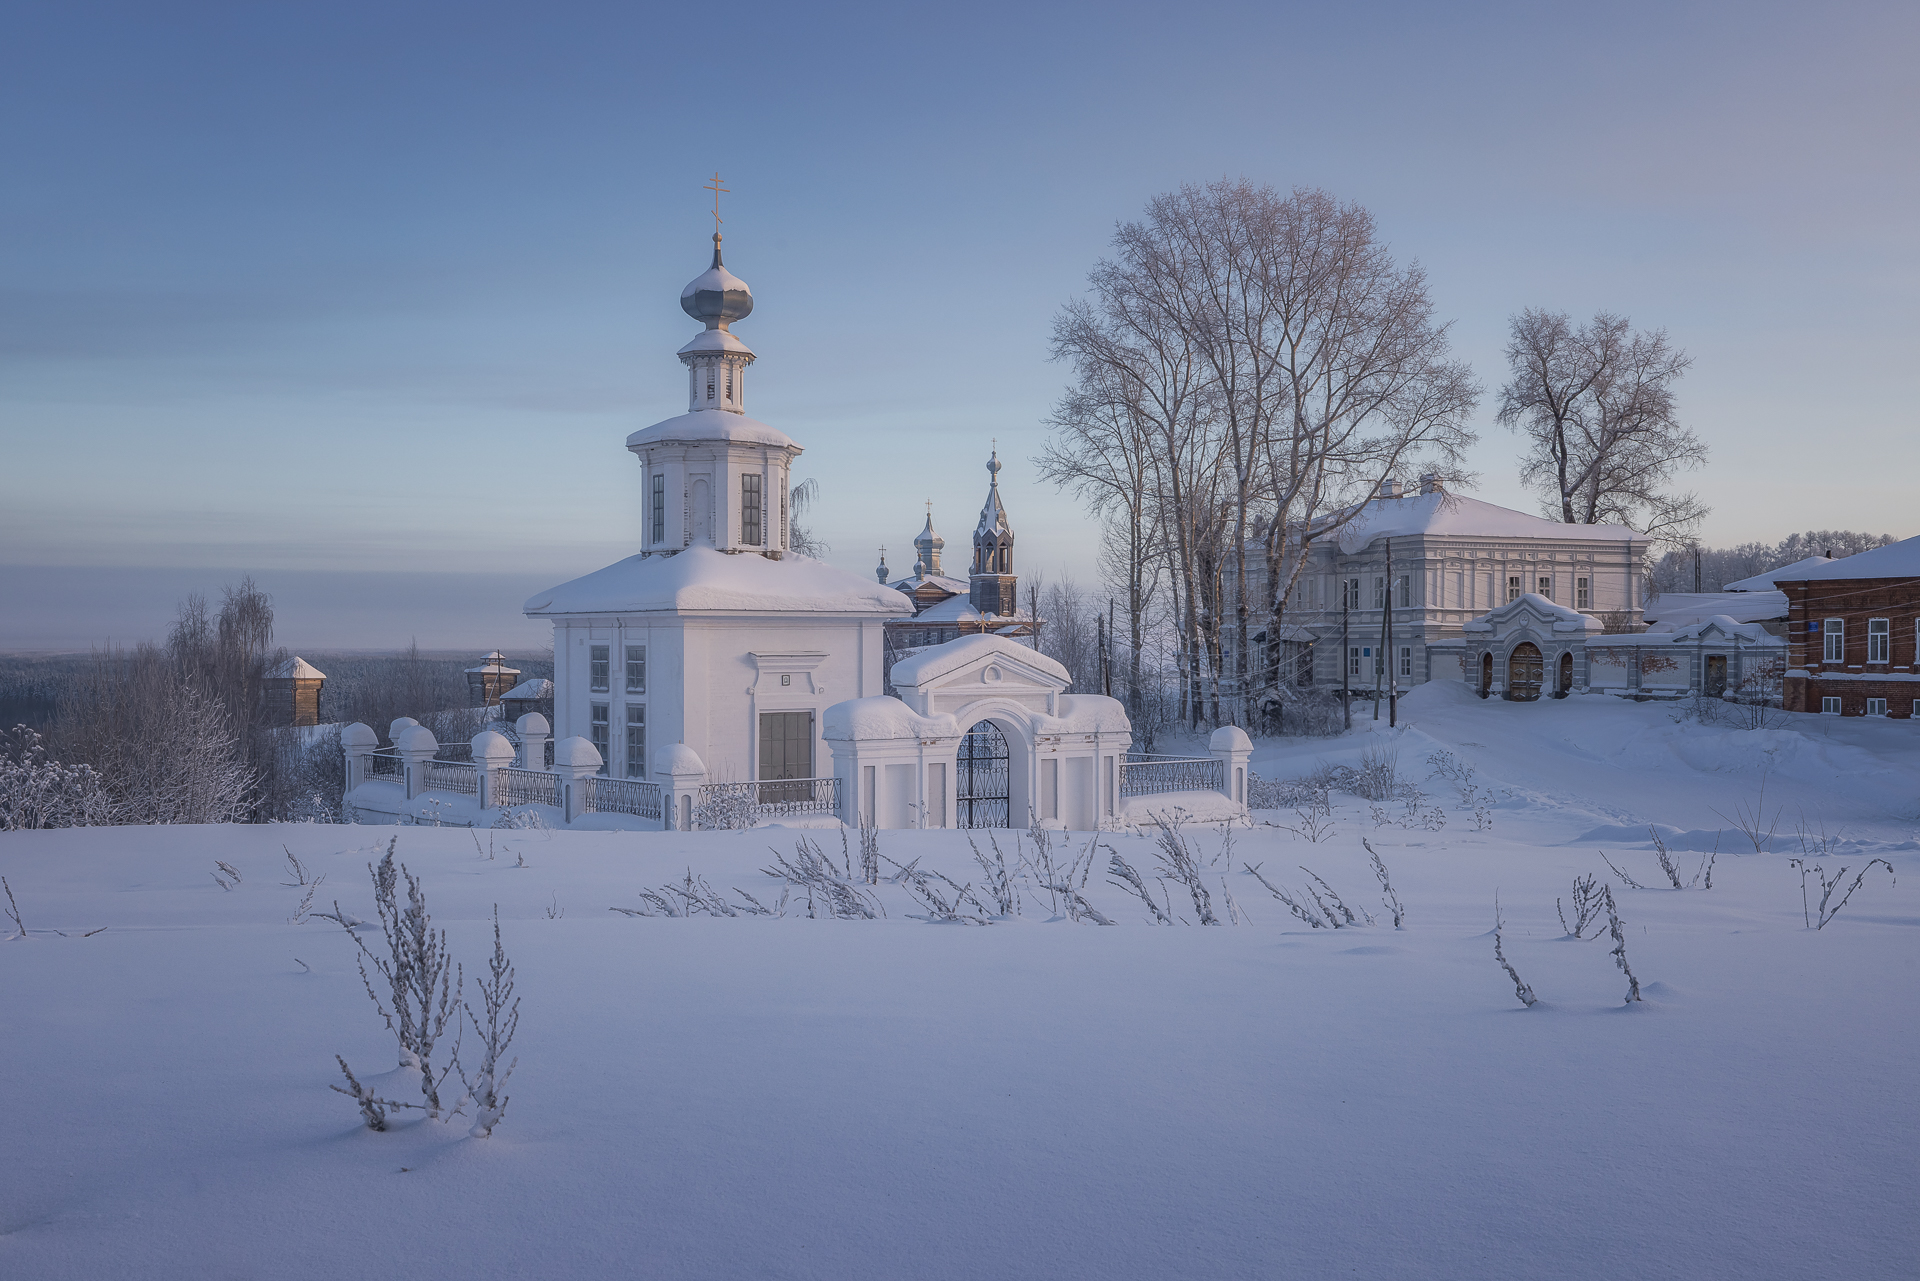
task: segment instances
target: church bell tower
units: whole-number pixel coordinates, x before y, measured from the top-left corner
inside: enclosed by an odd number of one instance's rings
[[[986,467],[990,476],[990,490],[973,535],[974,554],[970,575],[970,604],[979,613],[1011,618],[1017,611],[1017,579],[1013,571],[1014,536],[997,488],[997,477],[1002,467],[995,450]]]

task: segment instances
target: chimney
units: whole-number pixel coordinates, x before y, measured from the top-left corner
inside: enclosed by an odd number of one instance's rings
[[[1419,492],[1423,495],[1427,495],[1444,492],[1438,473],[1423,473],[1420,479],[1421,488]]]
[[[1397,479],[1387,478],[1381,481],[1378,494],[1379,498],[1397,498],[1402,496],[1401,486]]]

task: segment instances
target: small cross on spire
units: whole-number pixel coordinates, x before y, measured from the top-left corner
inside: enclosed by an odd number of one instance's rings
[[[714,195],[714,209],[713,214],[716,225],[716,237],[719,233],[719,229],[722,221],[719,210],[719,198],[722,193],[730,193],[730,190],[721,185],[722,179],[716,170],[710,183],[703,185],[703,189],[712,191]]]

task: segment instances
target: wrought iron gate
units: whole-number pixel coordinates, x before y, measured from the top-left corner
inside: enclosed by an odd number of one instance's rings
[[[956,817],[960,828],[1010,827],[1010,749],[1002,732],[990,722],[982,721],[972,726],[960,743],[956,763]]]

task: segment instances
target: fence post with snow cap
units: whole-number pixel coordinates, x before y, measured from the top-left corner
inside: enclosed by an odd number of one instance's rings
[[[520,751],[517,767],[524,770],[546,770],[546,745],[551,736],[551,730],[547,717],[537,712],[530,712],[516,719],[514,729],[520,740]]]
[[[1240,727],[1228,725],[1214,731],[1209,740],[1209,753],[1221,763],[1221,790],[1230,800],[1245,806],[1247,799],[1246,781],[1252,746],[1249,736]]]
[[[378,737],[376,732],[363,723],[354,722],[341,731],[341,742],[345,759],[345,792],[350,793],[366,781],[366,762],[368,754],[378,746]]]
[[[426,772],[428,764],[434,759],[438,751],[438,743],[431,731],[417,723],[399,729],[393,740],[396,752],[404,764],[407,800],[413,799],[426,789]],[[395,721],[394,726],[400,726],[402,721]]]
[[[586,811],[586,780],[599,772],[604,761],[596,747],[584,737],[574,736],[556,743],[554,771],[561,780],[564,821],[571,823]]]
[[[662,798],[662,830],[693,830],[692,811],[707,773],[704,763],[695,751],[682,742],[658,749],[655,754],[655,775],[664,781],[664,794]]]
[[[483,730],[471,738],[472,761],[477,773],[476,803],[480,809],[496,807],[502,802],[494,795],[499,779],[498,772],[512,765],[515,755],[513,744],[502,734],[489,730]]]

